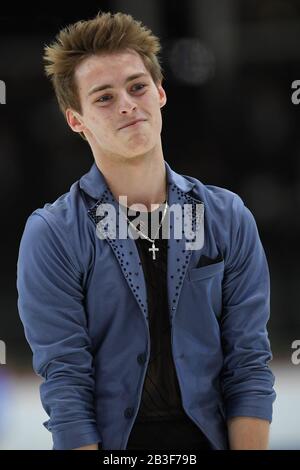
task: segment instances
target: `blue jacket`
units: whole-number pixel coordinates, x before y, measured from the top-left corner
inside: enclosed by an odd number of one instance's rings
[[[103,449],[126,449],[127,442],[138,411],[149,357],[150,343],[145,280],[134,239],[100,239],[96,232],[96,208],[103,202],[115,202],[104,178],[94,162],[89,172],[71,186],[70,191],[58,198],[55,202],[33,212],[28,218],[20,245],[17,276],[18,306],[27,339],[33,352],[33,368],[44,380],[40,389],[43,406],[50,418],[44,425],[52,432],[54,449],[69,449],[96,442],[101,443]],[[204,241],[199,249],[186,249],[185,240],[171,237],[168,242],[168,296],[173,358],[180,387],[183,407],[190,418],[205,434],[215,449],[225,449],[227,445],[227,418],[246,415],[272,421],[272,404],[275,398],[274,377],[268,366],[271,354],[266,326],[269,316],[269,275],[267,262],[254,219],[238,195],[223,188],[203,184],[195,178],[177,174],[166,164],[169,204],[200,203],[205,212],[202,222]],[[139,360],[142,354],[146,361]]]

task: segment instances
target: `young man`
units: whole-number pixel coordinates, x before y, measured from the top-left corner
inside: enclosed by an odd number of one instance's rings
[[[91,20],[76,23],[61,31],[53,44],[46,48],[47,74],[51,77],[59,104],[71,129],[84,137],[91,148],[95,161],[89,172],[72,185],[69,192],[30,215],[21,241],[18,265],[18,304],[27,339],[32,349],[35,372],[45,378],[41,388],[42,403],[50,418],[44,425],[53,433],[54,449],[266,449],[275,393],[273,389],[274,377],[268,366],[271,355],[266,326],[269,315],[269,276],[267,263],[253,216],[236,194],[222,188],[204,185],[195,178],[176,174],[164,160],[161,143],[162,107],[167,104],[158,57],[159,41],[152,33],[129,15],[104,13]],[[126,222],[127,236],[121,236],[119,230]],[[128,211],[134,203],[137,214]]]

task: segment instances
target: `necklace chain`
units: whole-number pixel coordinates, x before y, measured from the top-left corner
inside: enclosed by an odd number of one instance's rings
[[[160,223],[159,224],[158,229],[153,239],[152,239],[144,234],[141,230],[138,230],[136,226],[129,220],[127,216],[126,217],[126,218],[129,223],[140,235],[151,243],[152,243],[152,247],[147,251],[152,252],[152,259],[155,260],[156,258],[156,254],[155,252],[160,250],[155,245],[156,238],[162,225],[167,211],[168,205],[167,201],[166,201],[164,210],[162,218]]]

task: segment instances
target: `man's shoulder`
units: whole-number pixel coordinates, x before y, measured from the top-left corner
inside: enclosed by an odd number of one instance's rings
[[[88,240],[83,239],[81,231],[82,231],[81,216],[86,212],[79,185],[79,181],[75,181],[67,192],[61,195],[55,201],[45,203],[44,206],[36,209],[28,216],[23,232],[21,244],[29,249],[41,250],[45,253],[49,253],[57,250],[68,255],[72,259],[74,266],[78,266],[80,270],[82,254],[88,253]]]
[[[228,247],[230,247],[228,252],[234,252],[232,244],[233,240],[244,240],[245,246],[249,243],[253,247],[259,238],[255,217],[247,206],[243,199],[236,193],[226,188],[217,185],[205,184],[198,179],[186,176],[190,182],[194,183],[192,191],[194,198],[200,201],[204,204],[204,208],[205,220],[210,233],[214,235],[224,253],[226,252]]]
[[[36,215],[43,219],[46,223],[52,227],[59,226],[68,232],[73,227],[74,229],[74,222],[78,217],[78,211],[83,210],[82,199],[80,195],[79,181],[75,181],[68,191],[62,194],[53,201],[44,203],[44,206],[36,209],[28,216],[30,218]]]
[[[46,241],[47,238],[58,241],[66,245],[75,241],[76,239],[80,224],[78,222],[80,215],[84,210],[84,206],[80,192],[79,184],[79,180],[73,183],[67,192],[63,193],[52,202],[46,202],[43,207],[36,208],[33,212],[30,213],[26,221],[24,232],[30,235],[31,239],[35,240],[41,237]]]
[[[224,211],[230,211],[237,212],[243,209],[244,205],[244,201],[238,194],[231,190],[227,188],[215,185],[204,183],[200,180],[194,177],[186,175],[181,175],[186,179],[192,183],[193,183],[192,196],[196,199],[202,202],[207,209],[211,211],[224,214]]]

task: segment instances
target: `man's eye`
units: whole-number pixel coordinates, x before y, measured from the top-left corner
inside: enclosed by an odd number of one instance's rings
[[[104,98],[107,98],[111,96],[112,95],[104,95],[97,99],[98,102],[105,102],[108,101]]]
[[[102,103],[108,102],[111,97],[111,95],[104,95],[100,97],[95,101]],[[139,91],[146,87],[147,85],[142,83],[138,83],[138,84],[133,85],[132,90],[135,91]]]
[[[140,88],[137,88],[137,91],[145,87],[147,85],[140,83],[133,85],[133,88],[138,87]]]

